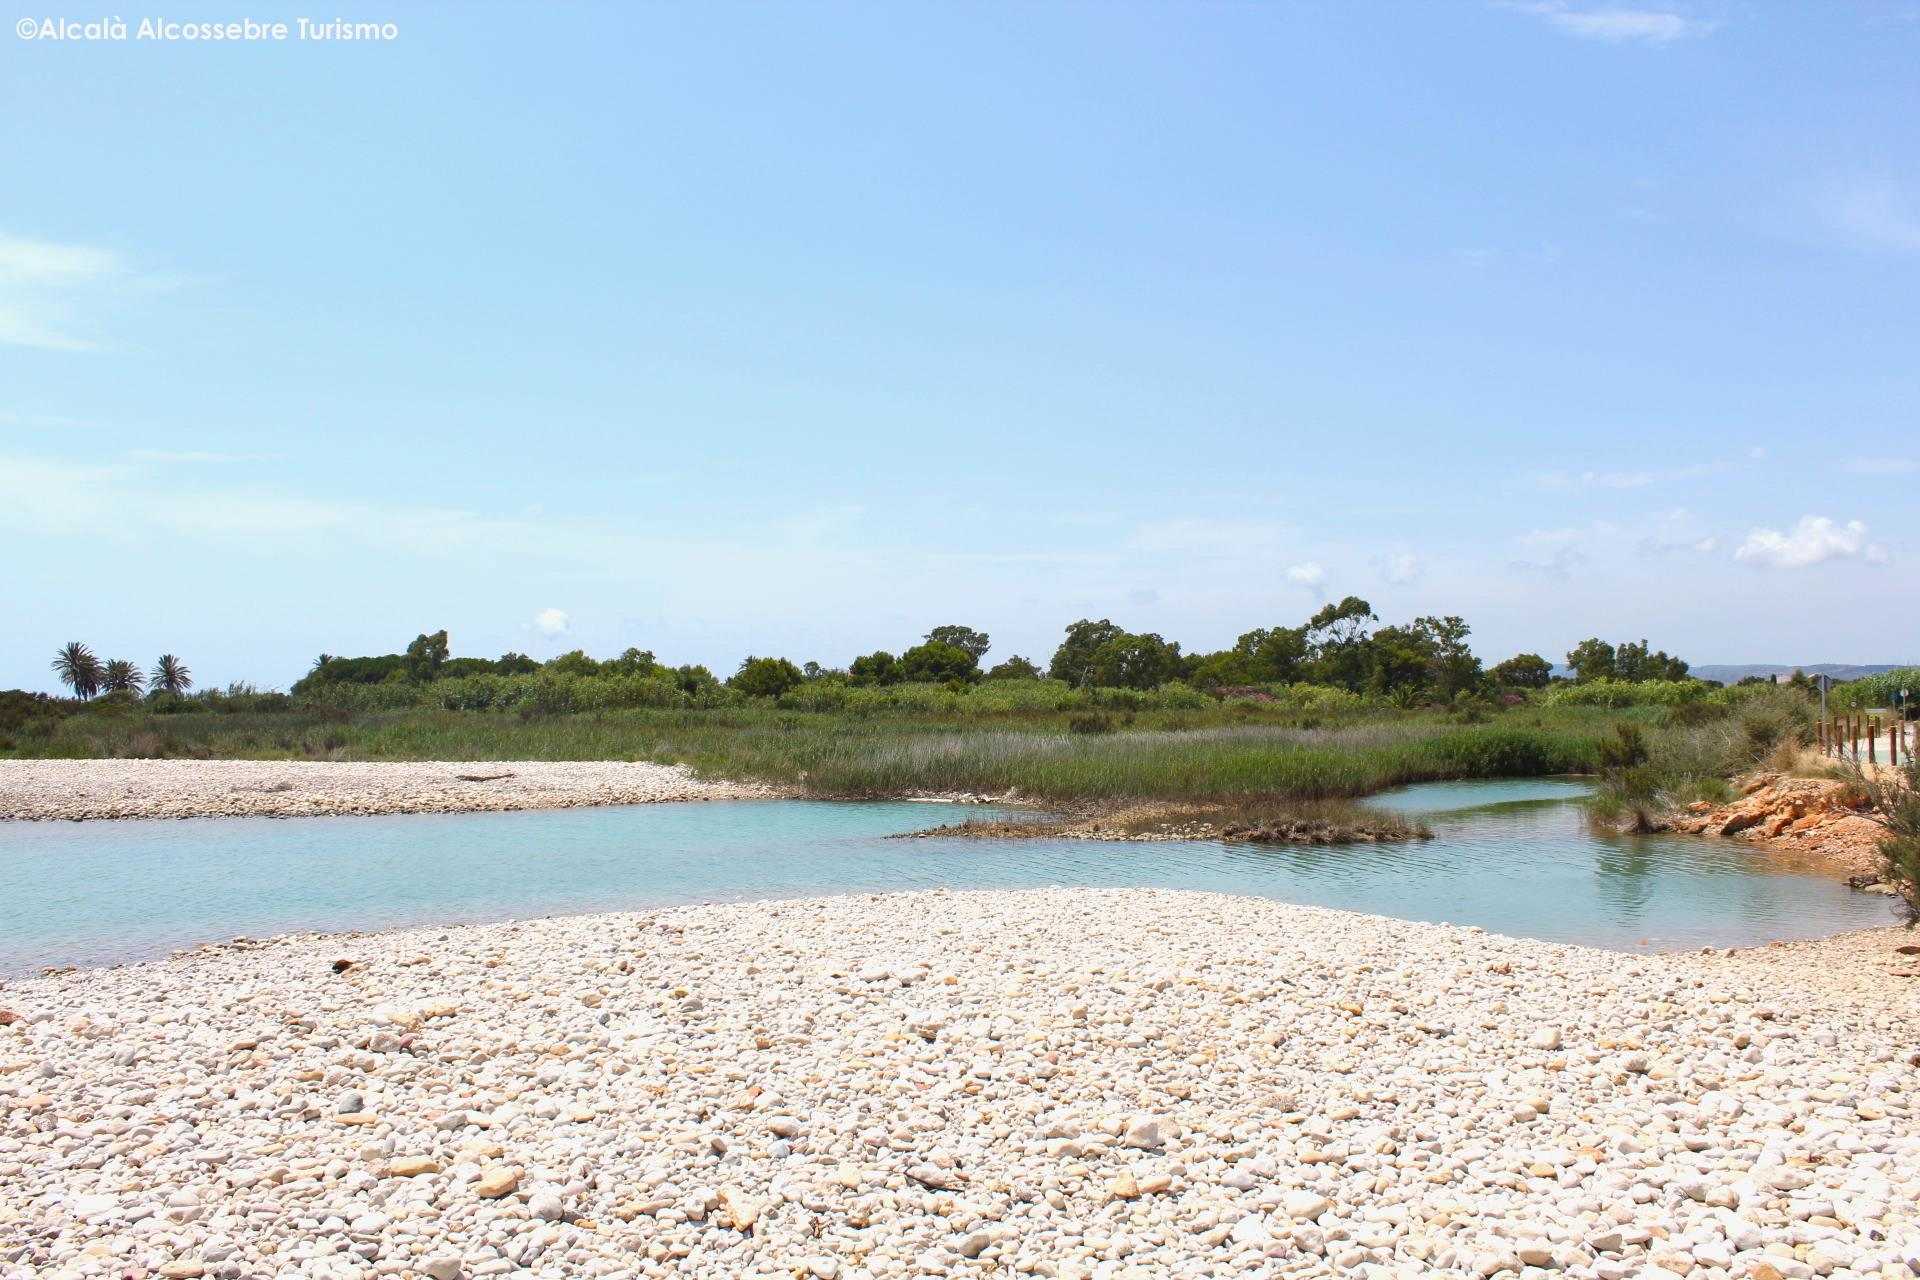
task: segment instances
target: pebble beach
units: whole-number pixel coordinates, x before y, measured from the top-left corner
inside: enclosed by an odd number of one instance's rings
[[[256,816],[285,817],[496,811],[768,797],[778,792],[759,784],[702,780],[681,766],[615,761],[410,762],[404,761],[351,762],[228,760],[0,759],[0,820],[71,820]]]
[[[1920,1275],[1920,965],[1898,929],[1729,953],[1628,955],[1238,897],[1143,889],[856,896],[224,944],[153,963],[0,983],[0,1277],[563,1277],[1254,1276],[1883,1277]]]

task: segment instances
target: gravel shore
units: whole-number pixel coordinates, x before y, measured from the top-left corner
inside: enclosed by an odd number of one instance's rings
[[[1724,954],[1632,956],[1219,895],[1133,889],[847,897],[225,945],[146,965],[0,983],[0,1137],[0,1276],[996,1276],[1123,1277],[1279,1275],[1669,1277],[1909,1276],[1920,1272],[1919,978],[1897,930]]]
[[[682,767],[638,762],[359,762],[87,759],[83,760],[0,760],[0,820],[66,820],[224,816],[310,816],[489,811],[767,797],[774,789],[751,784],[699,780]]]

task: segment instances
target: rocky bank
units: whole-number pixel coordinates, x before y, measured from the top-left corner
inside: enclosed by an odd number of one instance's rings
[[[1881,866],[1876,846],[1887,832],[1868,816],[1867,798],[1857,786],[1843,780],[1806,778],[1764,773],[1742,780],[1739,798],[1723,806],[1699,801],[1667,821],[1671,830],[1685,833],[1738,838],[1779,850],[1811,855],[1846,875],[1877,879]]]
[[[0,1277],[613,1277],[1173,1276],[1884,1277],[1920,1275],[1920,977],[1896,930],[1725,954],[1626,955],[1220,895],[1152,890],[853,896],[203,948],[164,962],[0,983]]]
[[[226,816],[284,817],[513,810],[760,797],[777,794],[772,788],[754,784],[701,780],[680,766],[621,761],[365,762],[210,760],[0,760],[0,820],[68,820]]]

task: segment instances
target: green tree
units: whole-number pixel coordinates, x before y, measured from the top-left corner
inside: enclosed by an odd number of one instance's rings
[[[598,675],[601,670],[601,664],[584,653],[583,649],[576,649],[556,656],[543,664],[543,669],[556,674],[580,677]]]
[[[1207,654],[1188,655],[1183,672],[1184,679],[1199,687],[1209,689],[1250,684],[1254,682],[1246,657],[1235,650],[1230,649]]]
[[[513,651],[507,651],[494,664],[495,670],[498,674],[509,675],[532,674],[540,669],[540,663],[527,655]]]
[[[788,659],[771,657],[764,658],[748,655],[728,684],[747,696],[775,698],[804,682],[803,673]]]
[[[1053,656],[1048,673],[1052,678],[1061,680],[1078,688],[1089,682],[1094,654],[1102,645],[1125,633],[1108,619],[1094,621],[1083,619],[1067,626],[1064,640]]]
[[[101,671],[100,686],[106,693],[127,693],[138,695],[144,691],[146,677],[134,663],[120,658],[106,661]]]
[[[1616,678],[1616,653],[1614,646],[1595,637],[1584,640],[1566,654],[1567,665],[1574,670],[1576,682],[1588,682],[1593,680]]]
[[[1308,658],[1306,671],[1315,682],[1341,686],[1357,693],[1370,678],[1372,665],[1369,650],[1371,624],[1378,621],[1367,601],[1355,596],[1348,596],[1339,602],[1326,604],[1309,619],[1304,629]]]
[[[1431,678],[1435,655],[1429,639],[1413,627],[1385,626],[1372,633],[1367,653],[1371,666],[1366,686],[1376,693],[1406,692],[1413,704],[1434,691]]]
[[[1460,616],[1449,615],[1417,617],[1410,629],[1421,638],[1428,654],[1427,686],[1443,697],[1450,698],[1479,684],[1481,677],[1481,664],[1466,642],[1471,629]]]
[[[1272,627],[1256,629],[1242,635],[1235,644],[1234,652],[1244,657],[1250,683],[1291,683],[1301,679],[1308,652],[1305,628]]]
[[[1181,671],[1180,646],[1153,633],[1137,634],[1122,633],[1103,642],[1092,656],[1087,682],[1096,686],[1152,689],[1178,676]]]
[[[1543,689],[1550,683],[1552,672],[1551,664],[1538,654],[1521,653],[1498,664],[1489,670],[1488,675],[1495,685],[1502,688]]]
[[[987,634],[962,625],[946,625],[933,628],[923,639],[930,644],[948,644],[966,651],[978,662],[990,648],[990,640]]]
[[[99,660],[85,644],[80,642],[69,642],[57,654],[51,666],[63,684],[68,685],[76,697],[84,700],[93,697],[100,689],[103,673]]]
[[[882,650],[870,654],[857,657],[850,663],[848,671],[850,683],[859,686],[885,686],[897,683],[902,679],[899,660],[890,652]]]
[[[1678,680],[1686,678],[1689,668],[1687,663],[1662,651],[1651,651],[1645,638],[1636,643],[1624,642],[1617,647],[1615,655],[1615,675],[1618,679],[1635,683],[1656,680]]]
[[[449,653],[448,632],[444,629],[431,634],[420,634],[405,650],[405,668],[408,678],[421,683],[430,681],[437,675],[441,664],[445,662]]]
[[[192,687],[193,682],[190,670],[180,659],[170,654],[162,654],[156,662],[150,674],[150,685],[154,691],[175,695],[183,695]]]
[[[899,669],[901,677],[906,681],[940,683],[955,680],[970,682],[978,677],[978,664],[975,655],[956,645],[937,642],[928,642],[907,650],[900,658]]]
[[[644,676],[652,674],[659,668],[654,653],[630,646],[617,657],[600,664],[603,673],[632,676]]]
[[[689,664],[672,669],[670,676],[682,692],[692,695],[696,695],[720,688],[720,681],[705,665]]]
[[[1031,661],[1021,655],[1015,655],[999,663],[985,673],[985,678],[989,680],[1018,679],[1038,679],[1042,674],[1041,670]]]

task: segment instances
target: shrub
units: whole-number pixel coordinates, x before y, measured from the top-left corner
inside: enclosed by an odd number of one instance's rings
[[[899,660],[890,652],[882,650],[855,658],[849,665],[848,674],[851,683],[858,686],[884,686],[898,683],[902,677]]]
[[[1604,771],[1620,771],[1640,766],[1648,760],[1649,752],[1644,733],[1638,725],[1629,723],[1615,725],[1613,737],[1600,739],[1597,750],[1599,767]]]
[[[1550,687],[1539,697],[1542,704],[1556,706],[1590,706],[1616,709],[1647,705],[1674,706],[1704,698],[1714,691],[1705,682],[1691,679],[1679,680],[1650,680],[1633,682],[1602,677],[1575,683],[1563,683]]]
[[[1101,713],[1085,713],[1072,716],[1067,723],[1070,733],[1082,735],[1101,735],[1113,733],[1115,727],[1112,717]]]
[[[790,661],[783,658],[762,658],[749,655],[729,683],[734,689],[747,696],[775,699],[805,681],[801,671]]]
[[[905,651],[899,661],[899,676],[906,681],[936,683],[958,680],[970,682],[978,676],[977,657],[957,645],[932,640]]]
[[[1830,703],[1837,708],[1845,710],[1859,710],[1871,707],[1892,707],[1896,695],[1903,689],[1916,698],[1920,698],[1920,667],[1909,667],[1866,677],[1843,684],[1833,685],[1829,695]]]

